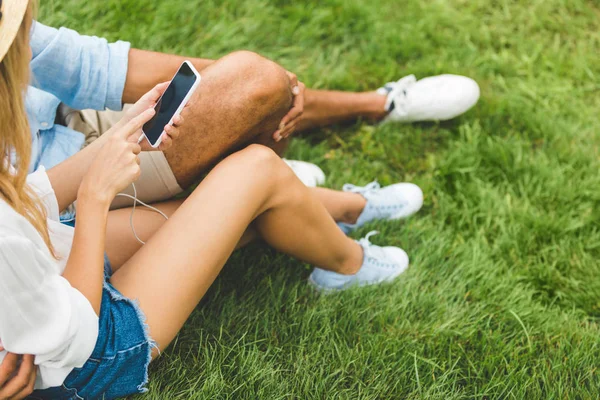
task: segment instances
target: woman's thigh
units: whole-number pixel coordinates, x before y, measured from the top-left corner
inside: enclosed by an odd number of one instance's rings
[[[107,222],[106,252],[110,262],[114,273],[141,248],[142,244],[136,239],[132,229],[132,223],[139,238],[146,242],[163,226],[166,221],[164,217],[158,213],[144,207],[138,206],[135,210],[131,223],[131,208],[126,208],[110,211]],[[170,217],[180,207],[184,200],[183,199],[169,201],[152,205],[163,212]]]
[[[143,245],[136,239],[131,226],[131,214],[132,208],[125,208],[112,211],[110,210],[107,225],[106,252],[110,262],[113,273],[115,272],[137,252]],[[133,215],[133,224],[136,233],[142,241],[147,242],[166,222],[165,218],[160,214],[145,207],[137,206]],[[155,204],[151,205],[164,213],[169,217],[173,215],[178,208],[182,205],[185,199],[178,199]],[[257,238],[256,232],[250,227],[244,234],[236,248],[240,248]],[[165,246],[170,245],[166,242]]]

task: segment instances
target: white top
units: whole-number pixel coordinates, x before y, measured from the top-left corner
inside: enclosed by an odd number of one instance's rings
[[[38,372],[35,388],[40,389],[62,385],[68,374],[76,367],[81,367],[92,354],[98,335],[98,318],[88,300],[62,277],[73,241],[74,229],[59,222],[59,211],[56,196],[43,166],[28,177],[28,182],[42,200],[47,211],[50,236],[59,260],[53,258],[44,241],[35,228],[0,197],[0,342],[8,351],[18,354],[34,354]],[[5,358],[6,351],[0,353],[0,362]]]

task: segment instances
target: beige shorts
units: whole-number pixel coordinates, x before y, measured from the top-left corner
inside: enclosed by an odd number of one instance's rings
[[[169,200],[183,191],[177,182],[163,152],[159,151],[153,152],[144,152],[140,153],[141,169],[141,176],[135,183],[138,199],[146,203],[154,203]],[[58,119],[68,127],[85,135],[86,139],[84,147],[92,142],[107,131],[120,120],[124,112],[129,106],[125,106],[123,111],[117,112],[113,111],[77,110],[72,109],[61,103],[58,112]],[[118,195],[111,205],[111,209],[127,207],[133,205],[133,200]],[[130,187],[122,193],[133,195],[133,187]]]

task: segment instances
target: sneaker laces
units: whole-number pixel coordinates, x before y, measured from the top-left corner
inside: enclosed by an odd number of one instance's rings
[[[367,192],[381,189],[381,186],[376,180],[364,186],[357,186],[352,184],[348,184],[348,183],[343,185],[343,191],[346,192],[357,193],[362,195]]]
[[[391,82],[386,84],[382,89],[387,92],[387,97],[385,105],[385,109],[389,112],[393,111],[396,108],[404,104],[398,100],[406,98],[406,91],[410,86],[414,85],[417,81],[415,76],[411,74],[402,78],[396,82]]]
[[[381,232],[375,230],[368,233],[365,237],[360,239],[358,242],[363,249],[365,258],[373,258],[379,260],[383,259],[383,250],[378,246],[373,245],[370,241],[370,237],[375,236]]]
[[[370,202],[374,197],[382,195],[376,191],[381,190],[381,186],[376,180],[362,187],[347,183],[343,185],[343,191],[346,192],[357,193],[364,197],[367,201],[365,208],[370,207],[371,213],[375,213],[376,217],[370,218],[369,221],[373,219],[386,218],[391,210],[385,203],[381,206],[373,206]],[[400,207],[406,206],[407,202],[404,200],[397,199],[397,201],[401,201]],[[360,220],[363,214],[361,213],[357,222]]]

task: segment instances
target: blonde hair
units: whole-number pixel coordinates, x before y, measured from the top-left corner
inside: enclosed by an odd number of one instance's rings
[[[39,233],[53,256],[57,257],[49,236],[45,210],[40,200],[26,182],[31,156],[31,134],[25,108],[25,94],[29,80],[30,47],[29,42],[29,36],[36,7],[36,0],[31,0],[19,31],[7,54],[0,62],[0,158],[0,196],[17,212],[25,217]],[[11,171],[11,164],[15,166],[16,172]]]

